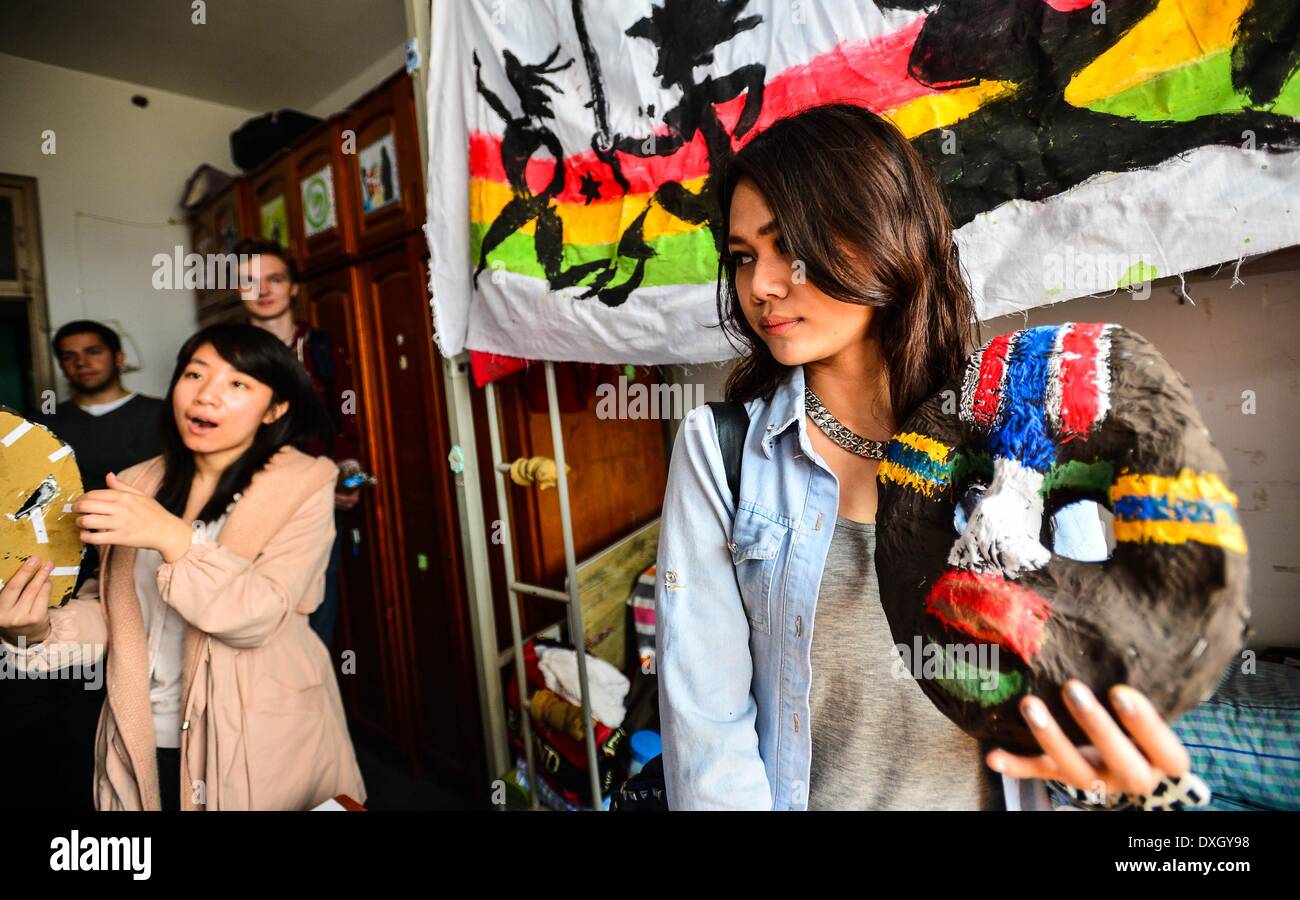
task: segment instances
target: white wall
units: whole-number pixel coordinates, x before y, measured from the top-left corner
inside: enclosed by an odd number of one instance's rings
[[[256,113],[146,87],[0,54],[0,171],[37,178],[51,328],[78,317],[111,321],[122,329],[130,363],[141,367],[125,379],[127,387],[155,395],[164,393],[178,347],[196,327],[193,291],[155,291],[151,284],[153,255],[188,244],[188,229],[182,224],[179,200],[186,177],[203,161],[233,174],[238,172],[229,156],[229,133]],[[42,154],[42,132],[55,132],[55,154]],[[146,109],[136,108],[129,99],[139,93],[151,101]]]
[[[405,43],[394,48],[347,82],[318,100],[305,111],[321,118],[326,118],[343,110],[405,65]]]
[[[1105,321],[1126,325],[1153,342],[1191,385],[1195,402],[1228,465],[1250,554],[1253,648],[1271,645],[1300,646],[1300,437],[1300,269],[1255,275],[1249,262],[1241,268],[1242,285],[1231,287],[1233,265],[1226,265],[1215,279],[1187,284],[1195,305],[1177,302],[1177,278],[1155,282],[1149,299],[1138,301],[1122,290],[1109,298],[1083,298],[1032,310],[1027,318],[1013,315],[983,323],[983,339],[1023,327],[1067,321]],[[704,385],[705,400],[721,399],[728,366],[669,366],[675,382]],[[1243,391],[1254,391],[1256,413],[1243,412]]]

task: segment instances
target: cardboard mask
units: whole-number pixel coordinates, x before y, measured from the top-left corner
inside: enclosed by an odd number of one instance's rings
[[[1207,696],[1245,639],[1248,621],[1246,545],[1223,462],[1192,402],[1188,385],[1145,339],[1117,325],[1070,323],[1032,328],[995,338],[973,355],[961,383],[952,383],[918,409],[889,443],[879,470],[877,567],[883,603],[896,644],[925,658],[911,667],[926,695],[966,732],[1017,752],[1042,752],[1018,710],[1018,699],[1030,692],[1044,700],[1062,728],[1078,743],[1088,742],[1061,700],[1060,688],[1071,676],[1087,683],[1105,704],[1109,687],[1124,682],[1145,693],[1160,713],[1171,720]],[[1115,549],[1106,562],[1077,562],[1050,552],[1052,514],[1078,500],[1093,500],[1112,511]],[[971,511],[960,534],[954,524],[958,503]]]
[[[0,582],[7,582],[29,556],[36,555],[45,560],[54,560],[50,606],[59,606],[69,597],[77,581],[83,549],[71,504],[83,491],[80,473],[72,449],[43,427],[26,420],[10,409],[0,407]]]

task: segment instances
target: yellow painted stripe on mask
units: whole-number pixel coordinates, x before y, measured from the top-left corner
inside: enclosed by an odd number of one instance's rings
[[[927,496],[933,496],[935,490],[938,485],[929,479],[922,476],[912,470],[888,460],[883,460],[878,464],[877,477],[917,491]]]
[[[1115,537],[1118,542],[1139,543],[1181,544],[1192,542],[1217,546],[1239,553],[1245,553],[1247,549],[1243,530],[1238,523],[1216,522],[1145,521],[1121,521],[1117,519],[1113,524]]]
[[[945,462],[952,451],[952,448],[927,436],[916,433],[905,433],[896,436],[897,440],[913,449],[923,453],[935,461],[941,463]]]
[[[1183,468],[1177,476],[1164,476],[1149,474],[1122,473],[1109,490],[1113,502],[1123,496],[1143,496],[1166,497],[1171,500],[1227,502],[1235,508],[1238,501],[1236,495],[1231,491],[1217,474],[1197,472],[1189,468]]]

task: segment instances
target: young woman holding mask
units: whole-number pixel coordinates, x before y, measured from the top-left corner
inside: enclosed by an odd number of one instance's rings
[[[0,635],[18,665],[32,671],[50,668],[53,644],[60,665],[84,663],[107,652],[107,690],[95,741],[95,801],[97,809],[308,809],[342,792],[361,802],[365,796],[328,651],[308,626],[308,615],[321,603],[325,568],[332,539],[336,465],[296,450],[321,433],[325,415],[304,369],[283,344],[267,332],[245,325],[215,325],[194,334],[180,351],[164,407],[162,456],[108,477],[108,489],[86,493],[73,504],[84,542],[104,548],[100,574],[62,607],[49,609],[49,564],[33,558],[0,592]]]
[[[1045,806],[1041,784],[1019,779],[1052,779],[1082,790],[1144,794],[1188,770],[1188,753],[1144,697],[1123,685],[1110,692],[1123,729],[1082,682],[1070,681],[1064,699],[1093,746],[1076,748],[1038,699],[1027,695],[1019,706],[1044,754],[1022,758],[998,749],[988,753],[935,709],[911,677],[893,677],[894,645],[880,602],[874,567],[877,460],[846,450],[808,416],[822,406],[847,430],[868,441],[885,442],[917,406],[962,371],[972,344],[973,309],[938,183],[919,153],[885,120],[857,106],[837,105],[812,109],[772,125],[739,152],[724,175],[721,199],[727,243],[719,289],[719,316],[746,351],[727,383],[727,399],[745,402],[750,416],[737,503],[728,488],[711,409],[693,410],[679,430],[670,468],[657,566],[659,685],[667,795],[673,809],[978,809],[998,806],[986,765],[1006,775],[1009,806],[1032,794]],[[1057,552],[1080,559],[1105,558],[1104,539],[1095,513],[1076,507],[1057,516]]]

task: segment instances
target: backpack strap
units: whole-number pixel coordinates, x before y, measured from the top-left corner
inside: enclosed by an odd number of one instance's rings
[[[727,480],[733,500],[733,504],[738,503],[741,465],[744,443],[748,433],[749,415],[744,404],[737,401],[711,401],[707,403],[712,408]]]

